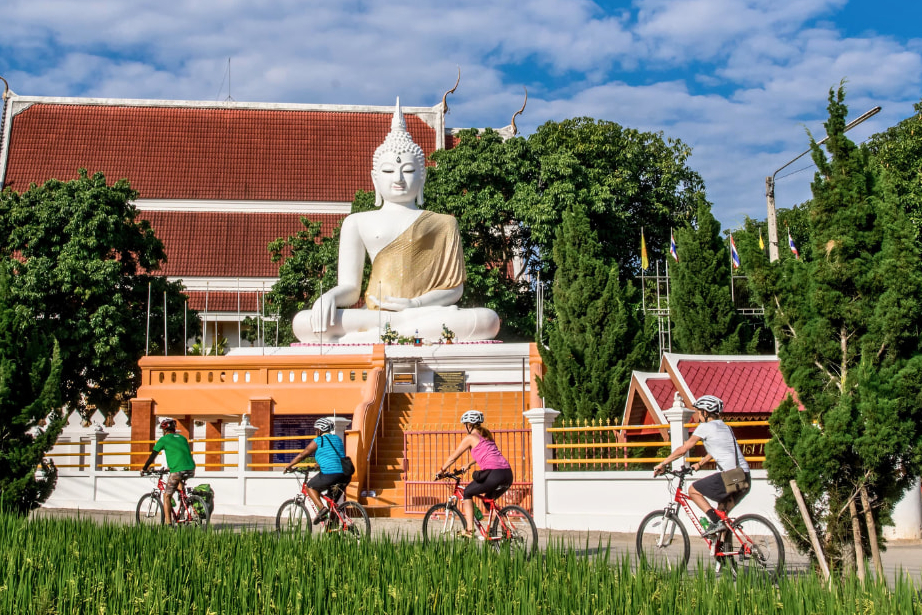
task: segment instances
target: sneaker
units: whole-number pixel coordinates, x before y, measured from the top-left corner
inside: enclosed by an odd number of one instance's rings
[[[717,523],[711,525],[708,529],[703,532],[702,536],[709,538],[717,535],[727,529],[726,523],[722,520]]]
[[[317,517],[314,519],[313,524],[320,524],[328,518],[329,514],[329,509],[325,507],[319,511]]]

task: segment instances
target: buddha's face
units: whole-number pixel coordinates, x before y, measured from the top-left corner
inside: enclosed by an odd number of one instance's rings
[[[398,154],[390,152],[385,152],[381,156],[376,167],[372,173],[372,179],[379,196],[385,201],[402,204],[407,204],[415,202],[424,184],[424,169],[420,168],[414,157],[406,153]]]

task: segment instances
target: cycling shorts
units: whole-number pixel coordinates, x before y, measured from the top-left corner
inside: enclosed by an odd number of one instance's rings
[[[188,478],[192,478],[195,474],[195,469],[191,470],[183,471],[169,474],[165,487],[164,493],[169,496],[172,496],[175,492],[180,482],[185,482]]]
[[[734,505],[749,493],[749,488],[733,494],[727,494],[720,471],[694,482],[693,486],[696,490],[707,498],[715,501],[720,504],[727,504],[732,503]],[[746,473],[746,480],[751,486],[751,478],[750,473]]]
[[[496,499],[506,492],[512,484],[513,480],[513,473],[511,469],[505,468],[503,469],[482,470],[483,475],[480,476],[480,480],[472,482],[465,487],[464,492],[464,499],[469,499],[473,496],[479,495],[491,499]]]
[[[329,474],[319,473],[308,479],[307,488],[322,492],[337,486],[343,492],[350,481],[350,477],[343,473],[333,473]]]

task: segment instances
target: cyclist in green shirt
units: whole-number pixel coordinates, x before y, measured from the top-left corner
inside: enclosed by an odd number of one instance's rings
[[[167,525],[172,524],[173,513],[172,506],[172,496],[178,488],[184,488],[185,481],[195,475],[195,465],[188,440],[180,434],[176,434],[176,421],[170,417],[161,421],[160,426],[164,434],[154,445],[153,449],[141,472],[143,476],[161,451],[165,451],[167,466],[170,472],[163,495],[163,501]]]

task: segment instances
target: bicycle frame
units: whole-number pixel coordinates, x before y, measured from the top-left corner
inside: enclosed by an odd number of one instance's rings
[[[712,537],[704,536],[705,530],[692,509],[689,496],[682,489],[686,476],[691,472],[687,468],[676,472],[667,472],[667,479],[671,485],[674,476],[678,480],[673,499],[665,508],[678,518],[678,509],[680,505],[701,537],[707,544],[713,556],[717,557],[747,555],[751,555],[751,539],[740,528],[736,527],[732,520],[723,510],[715,509],[717,514],[725,523],[729,531],[733,534],[740,546],[739,550],[726,552],[718,548],[725,542],[722,538],[724,531]],[[663,540],[662,534],[659,541]]]
[[[488,513],[483,520],[479,520],[474,515],[474,523],[482,538],[487,541],[499,541],[504,540],[510,531],[503,516],[498,514],[495,499],[488,498],[481,496],[473,496],[483,501],[487,508]],[[463,490],[460,486],[461,473],[456,472],[445,476],[446,479],[451,479],[455,480],[452,492],[446,502],[446,508],[456,510],[463,515],[463,512],[457,503],[464,499]],[[503,531],[500,536],[489,536],[489,528],[492,526],[494,517],[498,519]],[[473,505],[476,506],[476,502],[471,501]]]
[[[354,525],[354,521],[347,515],[342,514],[335,500],[331,498],[323,492],[319,492],[321,500],[326,506],[330,512],[328,517],[320,525],[321,531],[328,531],[328,525],[330,521],[334,519],[334,513],[339,521],[339,527],[343,530],[348,530]],[[305,501],[311,499],[308,493],[307,480],[307,470],[301,470],[304,476],[303,480],[295,474],[295,477],[299,484],[299,492],[295,497],[299,504],[303,504]]]
[[[191,517],[188,512],[190,507],[187,498],[185,481],[181,481],[175,492],[177,496],[178,501],[177,505],[173,508],[172,518],[174,523],[186,523],[190,521]],[[161,500],[166,487],[162,477],[169,471],[158,470],[156,471],[151,471],[151,474],[157,474],[158,478],[157,485],[151,492],[151,496]]]

